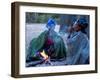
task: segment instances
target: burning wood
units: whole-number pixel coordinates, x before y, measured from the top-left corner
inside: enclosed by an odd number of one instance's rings
[[[46,54],[44,50],[41,52],[40,53],[40,54],[43,58],[45,60],[44,63],[48,64],[53,65],[51,61],[50,62],[50,57]]]
[[[40,54],[43,58],[44,60],[48,59],[48,55],[46,54],[44,50],[41,52],[40,53]]]

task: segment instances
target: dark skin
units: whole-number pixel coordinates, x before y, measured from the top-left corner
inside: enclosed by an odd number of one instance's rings
[[[77,24],[72,25],[74,26],[68,28],[68,31],[70,34],[74,32],[74,31],[78,32],[79,30],[80,32],[82,28],[80,28],[82,27]]]
[[[74,25],[73,26],[74,31],[78,32],[79,31],[82,29],[80,25],[76,24]]]
[[[75,31],[76,32],[81,31],[82,27],[78,24],[74,24],[71,28],[70,26],[68,30],[69,33],[68,38],[70,38],[71,34]]]

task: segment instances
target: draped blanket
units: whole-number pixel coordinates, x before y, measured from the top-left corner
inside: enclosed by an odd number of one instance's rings
[[[36,38],[33,38],[30,43],[28,51],[27,59],[32,58],[36,59],[40,59],[40,57],[38,56],[36,56],[38,52],[43,52],[41,51],[45,50],[46,54],[50,56],[51,59],[59,59],[67,57],[66,56],[66,50],[63,40],[54,30],[53,34],[52,32],[50,37],[48,34],[48,31],[47,30],[43,32]],[[46,45],[47,40],[48,42]],[[50,38],[49,39],[49,40],[46,39]],[[47,45],[49,46],[46,46]]]

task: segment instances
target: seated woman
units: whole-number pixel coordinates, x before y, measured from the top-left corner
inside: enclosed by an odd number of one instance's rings
[[[49,19],[46,25],[46,26],[48,30],[46,30],[40,34],[37,38],[32,39],[31,43],[30,41],[29,51],[28,49],[29,54],[27,56],[27,60],[25,61],[30,61],[41,60],[45,59],[45,61],[48,57],[51,61],[53,59],[54,60],[58,60],[62,59],[66,57],[66,49],[63,41],[61,37],[54,31],[56,24],[56,23],[54,19]]]
[[[67,56],[67,61],[66,59],[67,62],[66,63],[71,65],[78,64],[89,64],[89,41],[85,31],[86,27],[87,29],[88,24],[85,19],[81,19],[77,21],[73,26],[71,31],[72,31],[70,35],[67,39],[66,41],[68,46],[68,50],[69,54]]]

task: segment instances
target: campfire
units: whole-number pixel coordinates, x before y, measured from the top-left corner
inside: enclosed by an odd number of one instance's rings
[[[50,56],[47,55],[43,49],[42,53],[41,51],[40,54],[43,58],[45,60],[44,63],[47,64],[53,65],[51,61],[50,60]]]

